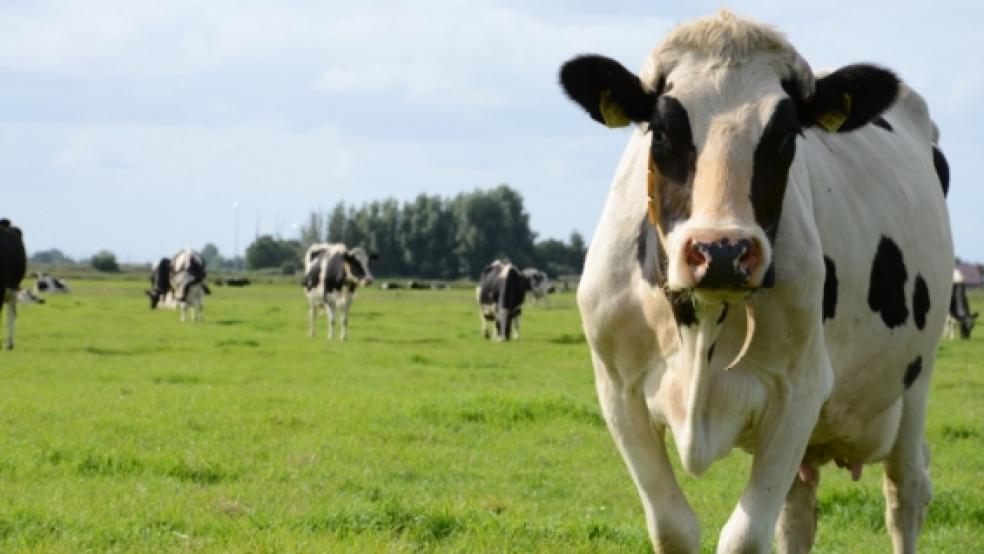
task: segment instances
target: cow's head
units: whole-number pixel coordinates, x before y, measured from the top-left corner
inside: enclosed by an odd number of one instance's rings
[[[353,247],[343,254],[345,263],[346,281],[359,286],[368,286],[374,280],[369,268],[369,262],[378,260],[378,255],[375,253],[368,253],[361,247]]]
[[[597,121],[613,128],[635,123],[650,136],[648,194],[639,191],[639,203],[648,203],[650,221],[656,226],[665,258],[663,279],[669,291],[694,291],[698,298],[724,300],[743,298],[759,287],[770,287],[774,279],[773,252],[789,171],[796,154],[797,142],[807,127],[827,132],[849,132],[873,120],[892,104],[898,92],[898,79],[886,70],[867,65],[852,65],[819,78],[785,39],[771,28],[724,13],[676,29],[653,51],[638,77],[614,60],[593,54],[574,58],[563,66],[559,76],[564,90]]]
[[[162,258],[152,269],[150,280],[151,284],[151,290],[145,290],[145,293],[148,297],[150,301],[150,308],[155,309],[161,300],[170,289],[171,285],[170,281],[171,265],[169,258]]]
[[[973,312],[958,318],[960,335],[962,339],[970,339],[974,327],[979,314],[977,312]]]

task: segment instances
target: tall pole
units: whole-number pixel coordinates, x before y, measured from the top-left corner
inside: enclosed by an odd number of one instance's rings
[[[239,270],[238,251],[239,212],[239,202],[233,202],[232,206],[234,210],[234,242],[233,261],[235,269]]]

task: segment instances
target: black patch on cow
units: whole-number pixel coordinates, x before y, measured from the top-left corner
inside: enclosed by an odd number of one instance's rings
[[[777,103],[774,111],[765,127],[754,152],[751,188],[751,199],[756,221],[765,232],[770,244],[774,244],[778,229],[783,200],[787,184],[789,168],[795,155],[796,147],[796,139],[801,129],[794,102],[787,98]]]
[[[677,325],[687,326],[691,326],[698,323],[695,307],[692,299],[689,294],[671,291],[666,293],[667,298],[671,305]]]
[[[710,362],[713,356],[716,345],[716,342],[713,342],[708,351],[707,358],[708,363]]]
[[[649,223],[648,216],[644,216],[641,223],[637,246],[637,258],[643,278],[652,286],[661,286],[665,284],[666,266],[666,256],[662,249],[655,227]]]
[[[924,329],[926,322],[926,316],[930,308],[930,299],[927,284],[921,275],[917,275],[914,281],[912,311],[913,309],[913,319],[918,329],[920,330]]]
[[[822,319],[824,322],[835,317],[838,295],[838,282],[836,274],[836,267],[832,259],[825,255],[823,256],[825,267],[825,276],[823,294],[823,314]]]
[[[630,120],[637,122],[649,121],[654,105],[662,87],[658,86],[656,91],[651,92],[644,89],[638,77],[616,61],[600,55],[583,55],[566,62],[560,69],[560,84],[570,98],[580,105],[594,120],[605,124],[599,105],[602,94],[608,90]]]
[[[886,130],[890,132],[894,131],[893,127],[882,117],[876,117],[871,123],[875,126],[879,127]]]
[[[775,264],[774,259],[770,261],[770,264],[765,273],[762,280],[761,288],[765,288],[767,289],[771,288],[775,285],[776,277]]]
[[[934,145],[932,149],[934,167],[939,178],[944,196],[948,194],[950,175],[948,163],[941,150]]]
[[[658,223],[664,234],[669,234],[677,222],[689,219],[692,207],[692,193],[690,185],[696,166],[696,153],[688,113],[682,104],[675,98],[663,95],[657,102],[649,127],[651,137],[650,154],[654,165],[655,192],[659,206],[660,218]]]
[[[917,356],[907,367],[903,378],[903,382],[906,389],[910,387],[920,375],[922,370],[922,363],[921,356]]]
[[[909,314],[906,304],[905,285],[908,277],[902,253],[896,243],[887,237],[882,236],[873,261],[869,286],[868,299],[868,305],[874,311],[879,313],[886,326],[890,329],[905,324]]]

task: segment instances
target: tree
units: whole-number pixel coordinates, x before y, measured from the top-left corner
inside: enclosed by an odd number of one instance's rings
[[[212,243],[208,243],[201,249],[201,254],[205,262],[207,268],[217,268],[222,267],[223,263],[222,257],[216,245]]]
[[[347,226],[348,220],[346,209],[343,201],[336,204],[328,218],[327,233],[327,241],[334,243],[344,242],[345,236],[345,231]]]
[[[246,248],[246,262],[249,269],[278,268],[285,270],[289,267],[286,262],[292,262],[295,268],[300,266],[301,246],[297,240],[286,240],[276,239],[269,235],[262,235]]]
[[[107,250],[101,250],[91,257],[90,263],[93,268],[101,272],[119,272],[119,267],[115,255]]]
[[[30,260],[33,263],[57,265],[70,265],[74,264],[74,261],[59,250],[54,248],[48,250],[38,251],[31,255]]]
[[[299,241],[303,250],[305,250],[311,245],[326,240],[327,232],[327,223],[325,214],[317,212],[311,212],[306,223],[302,224],[299,230]]]

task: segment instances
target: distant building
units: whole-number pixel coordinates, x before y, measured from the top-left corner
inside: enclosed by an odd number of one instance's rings
[[[981,286],[982,282],[982,274],[980,266],[968,263],[957,261],[954,271],[954,283],[964,283],[971,287]]]

